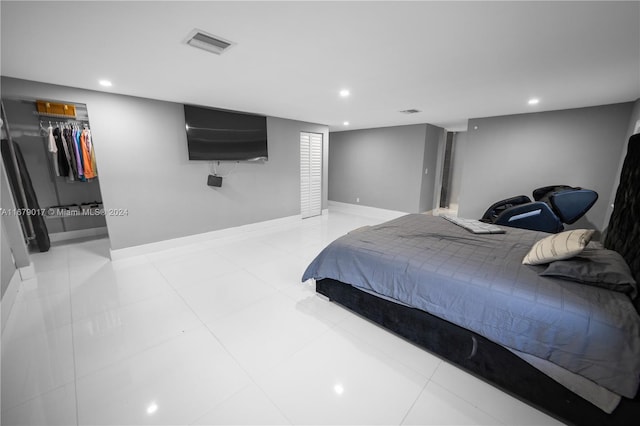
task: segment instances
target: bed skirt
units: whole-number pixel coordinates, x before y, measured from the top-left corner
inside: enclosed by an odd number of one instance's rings
[[[625,425],[634,424],[640,420],[640,396],[632,400],[623,398],[612,414],[607,414],[589,402],[572,392],[532,366],[505,348],[477,334],[423,311],[380,298],[351,286],[332,279],[324,279],[316,281],[316,291],[333,301],[397,334],[456,365],[513,396],[566,423],[580,425]]]

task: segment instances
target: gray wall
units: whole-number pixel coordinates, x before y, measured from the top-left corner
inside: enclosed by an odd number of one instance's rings
[[[431,199],[421,193],[424,182],[433,182],[434,174],[424,176],[425,146],[429,154],[437,147],[437,142],[427,142],[428,136],[432,136],[436,127],[421,124],[414,125],[336,132],[331,132],[331,145],[329,153],[329,200],[353,204],[357,204],[356,198],[360,199],[359,204],[367,206],[414,213],[432,208],[433,185],[428,189]],[[427,164],[431,165],[436,159],[427,158]]]
[[[210,163],[188,161],[183,109],[181,104],[53,85],[2,77],[2,96],[11,98],[56,100],[86,104],[91,124],[103,201],[106,209],[127,209],[127,216],[106,216],[112,250],[300,214],[299,163],[299,131],[322,132],[325,136],[325,154],[328,147],[328,126],[268,117],[269,161],[264,163],[222,163],[217,172],[225,176],[222,188],[207,187],[206,180],[211,168]],[[323,209],[327,205],[325,194]]]
[[[623,103],[596,107],[476,119],[469,120],[460,197],[459,216],[478,219],[490,204],[501,199],[520,194],[531,196],[532,189],[548,185],[563,184],[594,189],[601,197],[579,225],[603,230],[608,201],[616,177],[633,103]]]

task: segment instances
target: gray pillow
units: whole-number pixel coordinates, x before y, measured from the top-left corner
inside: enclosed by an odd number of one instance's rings
[[[621,255],[612,250],[591,248],[587,247],[577,256],[567,260],[561,260],[550,263],[544,272],[539,275],[557,277],[600,287],[628,294],[632,300],[637,296],[637,285],[631,273],[630,269]]]

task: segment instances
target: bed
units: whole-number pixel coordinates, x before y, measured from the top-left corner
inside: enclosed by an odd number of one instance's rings
[[[507,227],[504,234],[476,235],[440,217],[414,214],[402,217],[383,224],[354,231],[338,239],[324,249],[304,272],[303,280],[315,279],[317,292],[455,364],[566,423],[604,425],[636,424],[640,418],[640,400],[637,395],[640,378],[640,316],[630,294],[540,274],[546,270],[547,265],[523,265],[522,261],[535,243],[549,234]],[[640,134],[631,138],[604,247],[616,251],[625,259],[635,280],[640,277],[640,187]]]

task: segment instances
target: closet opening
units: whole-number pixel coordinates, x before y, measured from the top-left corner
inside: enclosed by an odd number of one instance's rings
[[[94,141],[86,104],[53,100],[34,100],[2,98],[2,157],[16,209],[15,214],[19,216],[26,243],[31,252],[45,252],[53,244],[70,240],[104,238],[108,236],[99,180],[99,171],[94,148]]]
[[[444,158],[442,174],[442,183],[439,208],[448,209],[450,206],[450,194],[451,184],[452,166],[453,154],[454,132],[447,132],[446,136]]]

